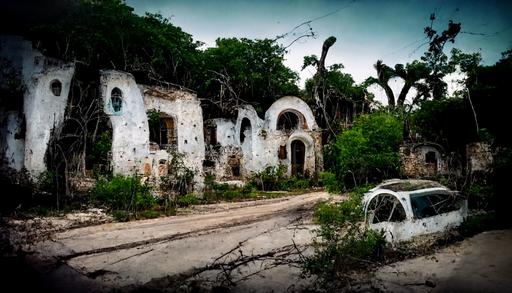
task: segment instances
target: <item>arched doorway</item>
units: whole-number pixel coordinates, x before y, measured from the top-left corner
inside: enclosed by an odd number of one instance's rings
[[[304,170],[305,154],[306,148],[304,143],[300,140],[294,140],[291,144],[291,174],[292,176],[299,175],[304,175]]]

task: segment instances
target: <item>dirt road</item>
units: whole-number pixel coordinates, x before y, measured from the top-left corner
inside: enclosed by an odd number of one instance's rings
[[[308,281],[299,279],[300,268],[295,267],[295,262],[311,239],[313,227],[308,220],[314,204],[329,197],[325,191],[249,203],[225,204],[210,207],[208,213],[163,218],[125,223],[112,223],[69,230],[53,235],[50,240],[39,243],[33,247],[37,259],[56,259],[62,264],[60,274],[68,279],[51,289],[68,291],[75,280],[82,285],[74,291],[102,290],[114,287],[128,290],[141,286],[173,289],[192,280],[202,280],[202,286],[227,286],[241,292],[298,289]],[[53,270],[53,280],[60,276]]]
[[[497,230],[484,232],[473,237],[445,248],[433,254],[395,263],[378,269],[371,278],[373,285],[380,292],[512,292],[512,252],[510,248],[512,243],[512,230]]]

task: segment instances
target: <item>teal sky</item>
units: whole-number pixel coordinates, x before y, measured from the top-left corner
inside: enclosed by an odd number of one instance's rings
[[[367,77],[374,74],[373,64],[380,58],[388,65],[409,62],[420,57],[426,48],[423,28],[428,25],[430,13],[435,12],[437,17],[433,27],[440,31],[446,28],[449,19],[462,23],[462,33],[458,36],[454,45],[466,52],[481,52],[485,64],[492,64],[500,58],[503,51],[512,48],[512,1],[450,1],[446,0],[422,1],[411,0],[389,1],[363,0],[333,0],[329,1],[299,0],[261,0],[257,1],[241,0],[173,0],[126,0],[127,4],[135,8],[135,13],[158,12],[185,31],[193,35],[194,39],[204,42],[206,46],[214,46],[216,37],[272,38],[289,32],[296,26],[306,21],[316,19],[309,24],[317,37],[300,39],[288,48],[286,64],[301,75],[302,80],[315,74],[313,67],[300,72],[303,56],[313,54],[320,55],[322,43],[329,36],[335,36],[338,40],[329,53],[327,63],[344,63],[346,72],[352,74],[356,82],[361,82]],[[280,42],[286,46],[310,28],[306,26],[302,26]],[[446,48],[448,53],[451,45]]]

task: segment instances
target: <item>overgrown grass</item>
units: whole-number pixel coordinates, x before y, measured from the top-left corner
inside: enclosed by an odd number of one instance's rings
[[[314,254],[306,258],[303,264],[303,272],[307,275],[317,275],[319,284],[323,289],[331,289],[338,284],[345,280],[343,277],[347,271],[360,267],[367,266],[368,262],[376,261],[380,259],[386,244],[383,232],[375,231],[367,229],[362,221],[364,216],[361,202],[363,195],[369,188],[359,188],[349,193],[347,200],[337,203],[323,203],[318,205],[315,210],[314,219],[321,226],[315,231],[316,235],[313,243],[314,249]]]

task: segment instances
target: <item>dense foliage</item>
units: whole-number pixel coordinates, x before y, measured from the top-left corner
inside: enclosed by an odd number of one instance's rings
[[[267,109],[276,99],[284,95],[297,95],[299,90],[296,84],[299,76],[283,64],[285,52],[283,48],[274,41],[269,39],[257,40],[231,38],[227,39],[217,39],[215,47],[207,48],[201,55],[200,73],[197,77],[199,81],[197,85],[198,93],[209,101],[210,113],[225,114],[235,114],[236,106],[247,103],[253,104],[260,113]]]
[[[362,115],[357,118],[352,128],[343,132],[337,136],[335,141],[325,147],[325,168],[336,174],[340,184],[358,185],[362,183],[375,182],[398,174],[399,168],[399,161],[398,148],[403,139],[403,125],[401,121],[391,114],[382,112]]]

